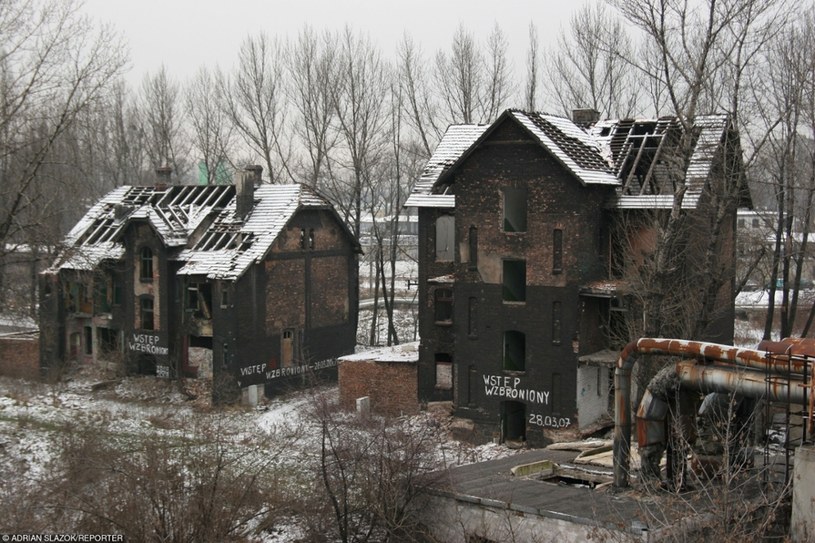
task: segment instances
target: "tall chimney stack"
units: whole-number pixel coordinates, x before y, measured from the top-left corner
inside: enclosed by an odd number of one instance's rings
[[[166,165],[155,168],[155,184],[156,188],[160,188],[164,189],[168,187],[171,183],[172,167]]]
[[[251,211],[254,205],[254,190],[256,185],[259,185],[261,180],[262,166],[256,165],[252,165],[245,167],[244,171],[238,172],[236,183],[236,215],[243,220]]]
[[[600,113],[592,108],[572,109],[572,121],[579,126],[586,128],[592,125],[600,120]]]

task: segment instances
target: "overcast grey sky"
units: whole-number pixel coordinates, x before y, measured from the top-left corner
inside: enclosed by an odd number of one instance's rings
[[[440,48],[449,48],[452,34],[460,23],[483,42],[497,21],[509,40],[511,59],[517,74],[523,74],[529,21],[536,23],[542,47],[552,43],[561,26],[566,24],[572,12],[587,0],[419,0],[405,1],[375,0],[156,0],[85,0],[85,11],[100,22],[110,23],[120,31],[129,44],[132,66],[129,81],[138,83],[148,71],[153,72],[163,64],[180,80],[188,79],[201,64],[230,70],[235,62],[240,44],[247,35],[254,35],[262,31],[282,37],[293,36],[307,23],[317,30],[340,29],[348,23],[356,30],[368,33],[374,42],[380,45],[384,55],[391,57],[404,32],[410,34],[428,58]]]

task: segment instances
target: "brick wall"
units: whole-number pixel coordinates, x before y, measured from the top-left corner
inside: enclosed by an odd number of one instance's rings
[[[39,379],[40,375],[39,366],[39,338],[35,336],[16,337],[12,336],[0,337],[0,375],[29,379]]]
[[[398,415],[418,412],[419,408],[417,397],[417,364],[405,362],[341,361],[339,367],[340,407],[347,410],[354,410],[356,399],[365,396],[370,397],[371,410],[377,414]]]

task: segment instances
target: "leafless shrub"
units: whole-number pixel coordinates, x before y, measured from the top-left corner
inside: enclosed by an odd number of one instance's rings
[[[334,404],[323,397],[316,397],[310,415],[312,423],[319,428],[320,440],[319,448],[311,459],[313,463],[312,480],[312,495],[302,507],[315,512],[306,519],[309,541],[336,540],[345,542],[386,541],[408,542],[427,540],[420,520],[425,513],[421,508],[421,501],[417,499],[434,466],[432,455],[435,440],[429,428],[423,431],[409,431],[397,420],[374,417],[357,417],[339,412]]]
[[[221,418],[187,421],[185,434],[156,431],[147,436],[110,434],[91,427],[74,428],[63,433],[62,452],[55,464],[46,497],[30,503],[40,503],[39,510],[48,512],[46,521],[42,515],[39,525],[44,529],[60,528],[85,533],[121,533],[130,541],[235,541],[271,528],[281,516],[289,513],[285,498],[278,489],[283,472],[277,468],[280,456],[292,442],[293,435],[279,433],[236,436]],[[28,524],[9,528],[31,530]]]

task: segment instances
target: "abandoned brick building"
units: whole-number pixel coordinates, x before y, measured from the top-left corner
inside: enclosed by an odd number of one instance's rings
[[[674,191],[666,186],[665,163],[682,127],[675,119],[600,121],[579,124],[561,117],[508,109],[492,125],[455,125],[448,128],[406,204],[419,210],[419,332],[418,394],[421,402],[453,400],[456,415],[471,421],[475,436],[486,439],[542,441],[552,429],[583,429],[610,415],[612,368],[624,331],[620,332],[623,312],[634,312],[615,263],[615,248],[623,245],[614,236],[631,236],[626,245],[654,243],[650,232],[619,226],[637,214],[670,212]],[[739,160],[724,160],[726,153],[739,153],[737,137],[727,115],[697,117],[695,142],[685,179],[687,190],[683,204],[690,220],[699,222],[696,235],[706,236],[710,179]],[[716,318],[711,321],[706,339],[729,343],[733,334],[732,280],[718,292]],[[719,250],[734,255],[735,207],[727,221]],[[724,273],[732,275],[733,258],[723,258]]]
[[[67,362],[95,363],[103,367],[119,365],[131,373],[213,379],[216,399],[226,399],[244,388],[254,396],[263,390],[268,396],[275,388],[318,368],[335,372],[336,358],[354,351],[358,304],[357,242],[328,201],[304,185],[261,185],[259,166],[240,172],[237,185],[120,187],[103,197],[67,235],[64,252],[41,278],[41,364],[44,369]]]

